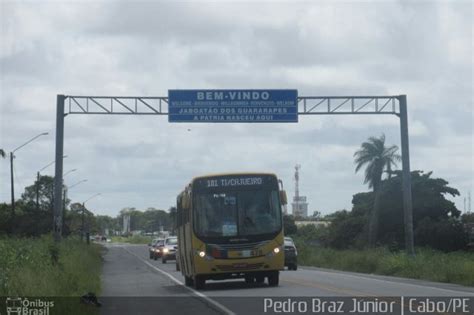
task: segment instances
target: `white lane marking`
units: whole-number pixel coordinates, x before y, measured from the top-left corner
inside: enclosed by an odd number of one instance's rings
[[[439,288],[427,285],[415,284],[396,281],[393,281],[380,279],[364,276],[363,275],[359,276],[346,273],[348,271],[340,271],[344,273],[339,273],[338,270],[331,271],[327,271],[311,269],[303,268],[299,268],[300,270],[318,272],[330,274],[334,274],[337,276],[345,277],[347,276],[355,278],[363,279],[368,280],[373,280],[386,283],[395,284],[406,285],[421,288],[427,288],[436,290],[441,291],[445,291],[457,293],[457,294],[462,293],[467,293],[468,296],[473,295],[473,293],[468,291],[455,290]],[[419,280],[421,279],[417,279],[405,278],[408,280]]]
[[[166,272],[155,266],[150,263],[134,253],[130,251],[125,247],[123,247],[123,249],[140,260],[141,261],[150,267],[166,276],[176,283],[180,285],[189,290],[196,295],[202,298],[227,314],[232,315],[237,315],[229,309],[228,308],[202,293],[184,285],[184,283],[183,283],[172,275],[167,272]]]

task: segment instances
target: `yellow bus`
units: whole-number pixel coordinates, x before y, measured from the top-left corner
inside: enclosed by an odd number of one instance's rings
[[[279,286],[279,271],[284,269],[284,244],[282,206],[287,204],[287,197],[281,183],[274,174],[262,173],[238,173],[205,176],[194,178],[177,197],[177,226],[178,246],[176,267],[183,275],[187,286],[193,286],[198,290],[204,288],[206,280],[219,280],[237,278],[244,278],[247,283],[263,283],[266,277],[270,286]]]

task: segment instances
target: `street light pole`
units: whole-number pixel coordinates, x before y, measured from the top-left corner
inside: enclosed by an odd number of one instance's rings
[[[83,179],[74,184],[69,187],[69,191],[70,190],[78,185],[82,183],[87,182],[87,179]],[[82,203],[82,227],[81,229],[83,229],[84,225],[84,203]],[[65,186],[64,191],[64,207],[63,212],[66,207],[66,195],[67,189]],[[65,211],[63,214],[63,227],[64,229],[65,215]],[[81,242],[83,237],[82,233],[82,230],[81,231]],[[69,171],[68,173],[70,173]]]
[[[37,174],[36,189],[36,209],[38,213],[39,210],[39,185],[40,177],[40,173],[38,170]]]
[[[11,178],[11,216],[12,220],[15,214],[15,207],[14,186],[14,173],[13,169],[14,169],[13,165],[14,159],[14,153],[20,149],[33,141],[41,136],[46,135],[48,135],[48,132],[44,132],[39,134],[10,152],[10,158]]]
[[[83,239],[84,235],[85,223],[84,225],[85,215],[85,203],[94,198],[102,194],[100,193],[98,193],[92,196],[82,203],[82,217],[81,238],[81,242]],[[87,237],[87,242],[89,245],[89,237]]]
[[[66,225],[66,207],[67,193],[68,189],[66,185],[64,185],[63,196],[63,207],[62,212],[63,210],[62,217],[62,230],[61,232],[63,236]],[[82,180],[69,187],[69,190],[75,186],[76,186],[81,183],[87,181],[87,179],[83,180]],[[64,174],[63,177],[63,178],[70,173],[71,173],[77,170],[78,169],[72,169]]]
[[[84,235],[84,224],[85,208],[85,204],[83,201],[82,205],[81,222],[81,242],[83,241]]]
[[[63,201],[62,218],[62,228],[64,228],[65,224],[64,225],[66,210],[66,200],[67,188],[64,184],[63,187]],[[63,185],[64,183],[64,177],[73,172],[77,170],[78,169],[71,169],[63,175]]]
[[[47,168],[51,165],[55,163],[55,161],[52,161],[39,170],[37,173],[36,189],[36,210],[39,211],[39,185],[40,175],[41,171],[42,171]],[[63,159],[68,157],[67,156],[67,155],[63,155]]]
[[[63,180],[65,176],[77,170],[78,169],[72,169],[70,170],[63,175]]]
[[[74,184],[69,187],[69,190],[78,185],[84,182],[87,182],[87,179],[84,179]]]
[[[13,152],[10,152],[10,156],[11,180],[11,216],[12,220],[15,214],[15,205],[14,188],[14,182],[13,163],[13,158],[14,160]]]

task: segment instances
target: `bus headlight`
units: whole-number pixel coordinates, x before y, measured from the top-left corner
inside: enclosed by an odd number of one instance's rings
[[[272,250],[267,253],[266,256],[267,257],[272,257],[279,254],[280,253],[282,249],[281,246],[277,246],[279,247],[276,247]]]
[[[198,255],[202,258],[205,257],[206,253],[203,251],[199,251]]]

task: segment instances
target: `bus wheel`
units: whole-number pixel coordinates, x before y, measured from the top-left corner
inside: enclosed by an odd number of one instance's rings
[[[269,286],[278,286],[279,284],[279,272],[277,271],[275,272],[271,272],[273,273],[268,276],[268,280]]]
[[[245,276],[245,282],[248,284],[252,284],[254,281],[254,277],[252,276]]]
[[[193,285],[193,281],[191,277],[185,276],[185,285],[187,286],[191,286]]]
[[[264,276],[256,276],[256,283],[260,284],[264,282]]]
[[[196,275],[194,279],[194,287],[196,290],[200,290],[204,289],[205,285],[205,278],[202,276]]]

